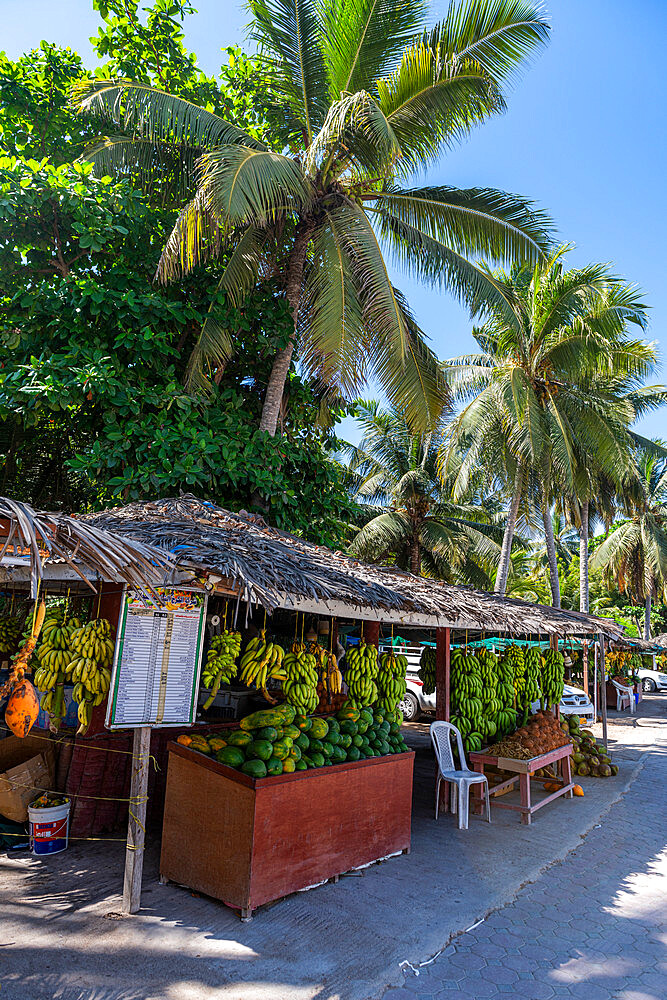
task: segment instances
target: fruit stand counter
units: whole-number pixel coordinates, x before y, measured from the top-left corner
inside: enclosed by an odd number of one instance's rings
[[[214,897],[239,910],[246,920],[256,907],[370,862],[401,852],[408,853],[410,846],[414,752],[408,752],[256,779],[174,742],[170,744],[160,866],[161,879],[169,879]]]
[[[504,771],[514,772],[514,776],[493,787],[490,791],[494,806],[521,812],[521,823],[530,824],[534,813],[548,803],[563,795],[573,796],[574,784],[571,777],[571,757],[573,745],[569,743],[538,756],[526,760],[497,757],[484,752],[470,752],[469,757],[475,771],[483,774],[485,765],[489,765]],[[530,779],[532,773],[560,761],[560,778],[553,779],[551,783],[560,785],[558,789],[535,804],[531,804],[531,792]],[[512,787],[519,782],[521,800],[519,805],[495,801],[494,796]],[[474,806],[476,812],[481,812],[482,807],[480,786],[474,786]]]

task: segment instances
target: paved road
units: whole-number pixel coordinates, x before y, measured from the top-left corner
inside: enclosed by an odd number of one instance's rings
[[[591,830],[578,848],[521,891],[514,901],[491,914],[479,927],[456,938],[430,966],[423,967],[418,978],[406,969],[405,986],[384,992],[383,1000],[426,1000],[430,997],[482,1000],[513,996],[526,1000],[663,1000],[667,997],[667,794],[667,720],[663,709],[651,727],[651,737],[659,742],[646,748],[645,765],[624,797],[614,805],[597,829]],[[648,735],[641,722],[635,730],[639,749]]]

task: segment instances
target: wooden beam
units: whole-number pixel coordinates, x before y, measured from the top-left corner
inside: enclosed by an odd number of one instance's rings
[[[603,741],[606,750],[608,743],[607,714],[606,670],[605,661],[605,638],[603,633],[599,633],[600,659],[600,679],[601,701],[601,708],[603,732]]]
[[[378,648],[379,644],[380,626],[379,621],[363,621],[363,634],[365,642]]]
[[[440,720],[449,721],[450,717],[450,684],[451,662],[450,628],[436,628],[436,719]]]
[[[588,696],[589,689],[588,678],[588,641],[583,639],[583,651],[582,655],[583,669],[583,687],[584,693]]]
[[[128,914],[136,913],[140,909],[144,853],[150,749],[151,728],[146,726],[134,729],[131,789],[124,881],[122,912]]]

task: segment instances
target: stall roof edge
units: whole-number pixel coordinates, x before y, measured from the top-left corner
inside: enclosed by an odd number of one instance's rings
[[[624,631],[612,620],[534,604],[411,575],[393,567],[370,565],[270,526],[261,516],[244,511],[232,512],[191,495],[135,503],[82,516],[81,521],[130,541],[168,550],[180,569],[195,569],[200,575],[216,575],[245,600],[255,602],[270,611],[285,607],[308,612],[416,624],[511,632],[517,634],[588,634],[601,632],[620,638]]]

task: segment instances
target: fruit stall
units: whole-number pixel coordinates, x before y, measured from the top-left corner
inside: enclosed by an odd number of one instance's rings
[[[77,792],[83,801],[104,800],[99,819],[85,829],[93,836],[119,824],[119,812],[108,807],[111,797],[129,808],[126,910],[138,908],[146,816],[162,833],[161,875],[237,907],[246,918],[261,904],[410,848],[414,754],[404,740],[400,703],[406,689],[406,657],[396,650],[378,651],[381,630],[418,628],[434,634],[435,646],[424,648],[421,681],[436,694],[436,717],[450,719],[463,733],[467,752],[495,756],[495,783],[510,782],[502,762],[528,760],[546,781],[560,778],[528,745],[513,759],[493,748],[530,726],[531,704],[537,700],[554,721],[564,675],[558,637],[620,637],[615,623],[419,578],[390,567],[368,566],[270,527],[260,516],[233,513],[186,495],[57,521],[60,515],[38,516],[23,504],[0,510],[0,521],[17,544],[0,559],[7,601],[24,600],[23,615],[5,614],[0,633],[7,657],[14,657],[7,683],[20,719],[41,720],[71,752],[69,773],[92,782]],[[529,637],[535,647],[508,646],[502,654],[469,648],[468,642],[485,635]],[[155,673],[148,682],[139,669],[144,641],[151,645]],[[78,822],[79,802],[68,778],[60,782],[73,801],[74,822]],[[168,679],[180,684],[181,715],[175,711]],[[41,525],[39,538],[18,537],[25,523]],[[180,613],[176,593],[192,596],[191,607]],[[149,757],[155,757],[161,770],[149,777]],[[130,762],[118,767],[109,762],[124,753]],[[71,731],[73,702],[77,732]]]

